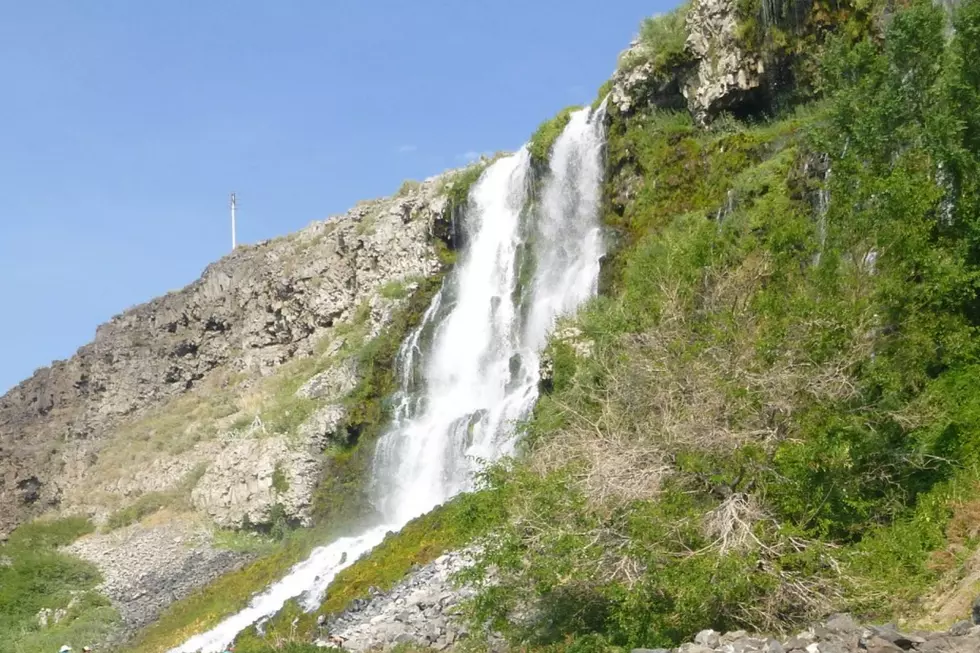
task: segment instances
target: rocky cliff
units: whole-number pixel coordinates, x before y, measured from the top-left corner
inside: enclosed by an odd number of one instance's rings
[[[700,126],[705,126],[724,112],[741,117],[764,114],[772,111],[774,98],[781,94],[799,94],[810,83],[801,61],[812,61],[835,20],[824,10],[810,12],[810,5],[728,0],[692,0],[667,15],[649,19],[640,34],[620,56],[620,63],[611,80],[611,104],[622,114],[630,115],[648,108],[686,109]],[[855,29],[865,28],[867,17],[858,12],[853,19]],[[820,13],[822,22],[814,18]]]
[[[229,444],[210,437],[169,457],[163,452],[149,461],[134,455],[131,462],[153,466],[127,470],[127,446],[152,437],[159,427],[144,419],[148,415],[165,415],[170,405],[223,388],[240,398],[262,377],[273,375],[284,362],[312,354],[318,342],[352,320],[360,307],[373,335],[384,325],[397,298],[384,298],[382,288],[430,276],[440,268],[435,242],[449,232],[446,186],[452,174],[404,189],[397,197],[363,203],[347,212],[286,237],[242,247],[207,268],[197,282],[120,314],[97,329],[96,338],[70,358],[42,369],[0,398],[0,534],[26,519],[56,507],[91,507],[106,495],[125,501],[148,491],[166,491],[182,481],[200,463],[209,463],[195,502],[221,521],[223,515],[210,504],[248,501],[250,495],[268,493],[277,462],[289,459],[296,446],[272,439],[248,438]],[[208,429],[227,433],[235,420],[247,419],[250,413],[231,402]],[[113,482],[109,482],[98,463],[104,459],[112,460]],[[304,461],[290,461],[289,470],[301,469]],[[229,523],[242,516],[241,510],[224,520]],[[225,487],[216,491],[215,478]],[[126,438],[116,437],[127,428]]]

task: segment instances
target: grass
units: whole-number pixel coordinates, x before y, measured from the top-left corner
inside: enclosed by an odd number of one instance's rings
[[[240,553],[252,554],[259,558],[275,552],[282,542],[282,538],[277,538],[273,536],[258,532],[223,529],[217,529],[213,535],[213,545],[218,548]]]
[[[923,599],[946,579],[958,579],[980,540],[973,523],[980,500],[980,409],[971,389],[980,379],[976,348],[977,206],[969,190],[956,195],[928,180],[937,165],[963,165],[963,183],[972,188],[980,147],[956,122],[980,105],[980,96],[961,93],[963,79],[978,79],[975,34],[980,33],[980,3],[960,14],[962,40],[946,41],[939,9],[923,1],[896,15],[884,51],[870,41],[850,51],[847,42],[829,63],[841,88],[832,100],[752,125],[732,119],[705,131],[694,129],[687,115],[650,113],[611,119],[605,221],[621,236],[597,298],[574,322],[593,346],[587,357],[555,343],[555,379],[526,427],[523,457],[505,481],[510,487],[509,520],[488,539],[476,576],[493,569],[498,583],[482,587],[471,616],[507,632],[513,645],[534,648],[675,646],[703,628],[790,631],[832,610],[851,610],[870,620],[901,619],[924,609]],[[830,151],[834,174],[826,178],[816,164]],[[829,210],[817,214],[819,190],[829,190]],[[539,609],[533,619],[512,619],[531,603]],[[863,262],[869,249],[879,254],[873,271]],[[938,215],[957,216],[940,228]]]
[[[58,548],[93,530],[93,525],[84,518],[68,518],[59,520],[41,520],[22,525],[11,534],[9,540],[0,546],[0,582],[0,641],[4,642],[4,650],[13,653],[32,653],[43,650],[54,650],[67,641],[80,645],[102,641],[118,624],[118,615],[105,598],[94,590],[101,578],[96,567],[75,557],[58,552]],[[42,609],[65,610],[64,616],[55,624],[52,619],[47,627],[40,627],[36,615]]]
[[[667,13],[645,19],[642,23],[639,36],[640,48],[629,51],[619,63],[621,69],[630,70],[645,64],[650,64],[655,75],[664,76],[671,74],[686,64],[689,56],[684,48],[687,36],[686,17],[691,5],[686,2]]]
[[[447,197],[450,212],[458,212],[466,206],[471,188],[478,180],[490,163],[482,160],[468,166],[445,180],[439,191]]]
[[[106,474],[114,474],[132,464],[161,455],[179,455],[191,449],[195,444],[212,438],[218,433],[223,419],[238,413],[235,401],[235,383],[224,384],[224,379],[216,378],[205,381],[205,386],[171,400],[133,423],[123,425],[113,437],[121,445],[108,448],[96,469]]]
[[[546,166],[550,157],[554,143],[564,130],[570,119],[571,114],[581,107],[573,106],[564,109],[550,119],[542,123],[531,137],[528,148],[532,159],[538,166]]]
[[[206,471],[207,465],[202,463],[188,474],[175,489],[163,492],[148,492],[126,507],[111,514],[107,520],[104,530],[110,531],[127,526],[163,509],[168,508],[178,512],[191,510],[190,494],[194,487]]]
[[[406,298],[409,295],[408,282],[403,280],[393,280],[385,283],[380,289],[379,294],[384,298],[394,300],[398,300]]]

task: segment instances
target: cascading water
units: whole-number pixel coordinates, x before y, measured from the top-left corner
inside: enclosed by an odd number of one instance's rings
[[[306,609],[314,609],[336,574],[379,543],[385,535],[471,486],[475,472],[484,461],[496,459],[513,451],[515,422],[527,415],[537,398],[539,355],[557,316],[570,313],[596,292],[602,245],[598,216],[599,190],[602,176],[603,106],[596,112],[586,109],[576,112],[554,145],[549,170],[538,202],[531,202],[531,164],[527,149],[493,163],[473,188],[463,225],[468,237],[461,259],[426,312],[419,327],[403,343],[397,359],[400,382],[392,426],[379,442],[372,471],[375,496],[382,524],[316,549],[281,580],[253,599],[248,607],[205,633],[193,637],[169,653],[216,653],[250,624],[258,623],[278,611],[287,600],[298,596]]]

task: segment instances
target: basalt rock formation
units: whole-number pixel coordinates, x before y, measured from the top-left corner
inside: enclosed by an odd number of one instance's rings
[[[392,302],[378,295],[384,285],[430,276],[441,267],[434,244],[450,230],[444,179],[435,178],[388,199],[362,203],[343,215],[315,223],[293,235],[240,248],[208,267],[196,283],[124,312],[98,328],[94,341],[80,348],[72,358],[41,369],[0,398],[0,534],[52,508],[85,505],[94,490],[128,499],[147,491],[162,491],[185,477],[197,461],[186,458],[162,463],[162,467],[133,485],[85,486],[85,498],[76,491],[108,448],[126,445],[113,440],[114,432],[153,410],[221,378],[224,384],[231,375],[254,379],[271,374],[284,362],[311,354],[324,333],[352,320],[358,307],[368,306],[371,332],[376,334],[390,316]],[[197,456],[211,465],[203,480],[217,477],[225,487],[237,485],[229,480],[244,473],[224,470],[242,455],[213,443]],[[208,507],[224,500],[205,488],[197,493],[199,504],[221,520],[219,512]],[[252,444],[250,449],[282,449],[267,460],[270,469],[287,454],[285,446]],[[323,393],[329,374],[322,374],[311,391]],[[242,477],[245,496],[262,496]]]

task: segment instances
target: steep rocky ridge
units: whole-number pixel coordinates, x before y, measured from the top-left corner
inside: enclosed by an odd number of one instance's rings
[[[362,203],[341,216],[315,223],[293,235],[240,248],[207,268],[200,279],[187,287],[128,310],[98,328],[95,339],[70,358],[42,369],[0,398],[0,534],[27,518],[56,507],[92,507],[92,475],[101,458],[111,457],[115,475],[136,481],[96,483],[98,491],[127,500],[144,492],[165,490],[186,478],[200,462],[211,463],[202,480],[205,486],[225,485],[236,491],[224,470],[257,465],[269,468],[259,484],[268,484],[273,469],[280,460],[291,470],[301,470],[305,461],[288,459],[293,443],[237,442],[226,447],[220,440],[200,443],[192,456],[186,450],[152,457],[152,468],[125,469],[126,455],[118,455],[130,442],[151,437],[152,425],[114,438],[123,428],[189,397],[205,396],[220,388],[240,397],[289,359],[311,355],[325,336],[354,320],[360,306],[366,309],[370,337],[386,323],[397,300],[382,297],[383,286],[432,275],[441,266],[434,243],[449,232],[445,178],[433,178],[392,198]],[[212,431],[230,432],[234,421],[244,415],[234,403],[216,414]],[[219,498],[205,488],[195,494],[195,503],[206,509]],[[245,494],[256,492],[242,478]],[[333,389],[342,393],[349,381]]]
[[[706,126],[724,112],[740,117],[760,116],[771,113],[778,98],[798,100],[810,97],[816,63],[827,37],[846,23],[852,35],[868,32],[880,33],[882,24],[874,3],[856,6],[807,2],[771,2],[767,0],[691,0],[665,15],[648,20],[640,34],[620,56],[618,66],[611,79],[611,103],[621,115],[630,115],[650,109],[687,109],[698,125]]]
[[[706,124],[721,112],[752,113],[764,108],[767,88],[771,75],[767,74],[766,56],[744,36],[742,26],[745,21],[735,0],[694,0],[688,5],[682,5],[669,16],[660,18],[661,24],[668,28],[655,31],[648,27],[620,56],[620,64],[612,79],[612,103],[622,113],[631,113],[648,106],[669,109],[687,108],[698,123]],[[771,73],[784,63],[769,56]]]

